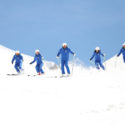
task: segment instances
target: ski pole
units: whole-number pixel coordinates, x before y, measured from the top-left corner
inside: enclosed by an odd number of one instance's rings
[[[46,65],[44,57],[42,57],[43,64],[43,68],[46,73]]]
[[[90,62],[92,65],[96,65],[95,64],[91,59]]]
[[[104,60],[105,70],[106,68],[106,56],[104,56]]]
[[[59,57],[55,57],[57,58],[58,66],[58,67],[61,71],[60,61],[60,58]]]
[[[73,75],[75,62],[75,56],[73,56],[73,60],[72,63],[73,61],[72,66],[72,73],[71,74]]]

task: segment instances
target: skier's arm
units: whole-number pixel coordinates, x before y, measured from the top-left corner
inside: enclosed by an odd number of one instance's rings
[[[14,63],[15,57],[14,55],[12,59],[12,65]]]
[[[75,55],[75,53],[69,49],[69,52],[73,55]]]
[[[122,49],[121,49],[117,56],[118,57],[121,55],[122,51]]]
[[[95,51],[90,59],[90,62],[95,56]]]
[[[23,56],[21,56],[22,63],[24,61],[23,58]]]
[[[32,64],[36,61],[36,57],[33,58],[35,59],[31,62],[29,63]]]
[[[41,59],[42,60],[44,60],[44,58],[40,53]]]
[[[61,49],[60,49],[57,55],[57,57],[59,57],[61,53]]]
[[[101,56],[105,57],[103,56],[105,56],[101,51]]]

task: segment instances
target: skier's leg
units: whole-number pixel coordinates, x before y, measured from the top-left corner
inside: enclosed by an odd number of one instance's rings
[[[65,64],[68,74],[70,74],[70,70],[68,65],[68,61],[65,61]]]
[[[43,75],[44,73],[44,72],[42,68],[43,66],[43,64],[41,64],[40,67],[40,71]]]
[[[101,62],[99,63],[101,68],[104,70],[105,70],[105,67],[104,66]]]
[[[14,66],[17,72],[20,73],[19,66],[18,64],[14,64],[16,65]]]
[[[19,69],[22,69],[22,61],[19,65]]]
[[[125,57],[123,57],[123,60],[125,64]]]
[[[22,61],[19,65],[19,69],[21,73],[22,72],[25,70],[22,68]]]
[[[65,74],[64,65],[65,61],[62,60],[61,63],[61,68],[62,74]]]
[[[100,69],[99,66],[98,62],[95,62],[95,65],[98,70]]]
[[[24,69],[22,67],[22,60],[19,65],[19,68],[22,72]]]
[[[37,64],[35,68],[36,68],[36,72],[39,73],[40,72],[39,69],[39,65]]]
[[[41,74],[40,71],[40,64],[37,64],[36,66],[36,70],[39,76]]]

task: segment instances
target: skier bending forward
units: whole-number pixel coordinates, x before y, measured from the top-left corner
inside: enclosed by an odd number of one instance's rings
[[[17,73],[21,73],[22,69],[23,71],[22,66],[23,58],[19,51],[16,51],[14,57],[13,55],[12,64],[13,64],[15,60],[15,66],[14,66],[17,72]]]
[[[34,64],[32,63],[37,62],[36,67],[36,71],[38,74],[39,75],[44,74],[44,72],[42,68],[43,66],[43,60],[42,62],[43,57],[41,55],[39,50],[36,50],[35,53],[34,60],[29,64]]]
[[[61,67],[62,75],[66,74],[65,73],[64,66],[66,67],[68,75],[69,73],[70,75],[70,70],[68,65],[69,57],[69,53],[70,53],[75,56],[75,53],[70,50],[70,47],[69,49],[66,43],[63,43],[62,47],[59,51],[57,55],[57,57],[58,59],[61,54]]]
[[[118,58],[122,53],[123,56],[123,60],[125,64],[125,43],[124,43],[120,51],[117,56]]]
[[[100,69],[100,66],[104,71],[105,69],[105,68],[102,63],[101,60],[101,56],[105,57],[104,56],[104,53],[103,55],[99,47],[96,47],[96,48],[91,58],[90,57],[90,62],[95,56],[95,65],[98,70]]]

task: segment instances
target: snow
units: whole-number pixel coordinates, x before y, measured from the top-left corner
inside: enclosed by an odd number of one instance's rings
[[[122,61],[122,56],[118,58],[114,56],[114,57],[107,61],[105,63],[107,70],[105,71],[98,71],[91,67],[87,68],[77,63],[74,66],[74,71],[73,76],[66,78],[55,78],[50,76],[60,75],[60,71],[55,63],[45,61],[45,66],[44,68],[46,72],[45,76],[29,77],[28,78],[27,74],[35,74],[35,70],[34,65],[29,65],[29,63],[34,58],[24,54],[24,64],[23,66],[25,70],[24,74],[17,76],[7,76],[6,73],[15,73],[11,60],[15,52],[0,45],[0,55],[1,59],[0,66],[0,125],[125,125],[125,87],[124,72],[125,66]],[[73,66],[72,61],[69,67]]]

